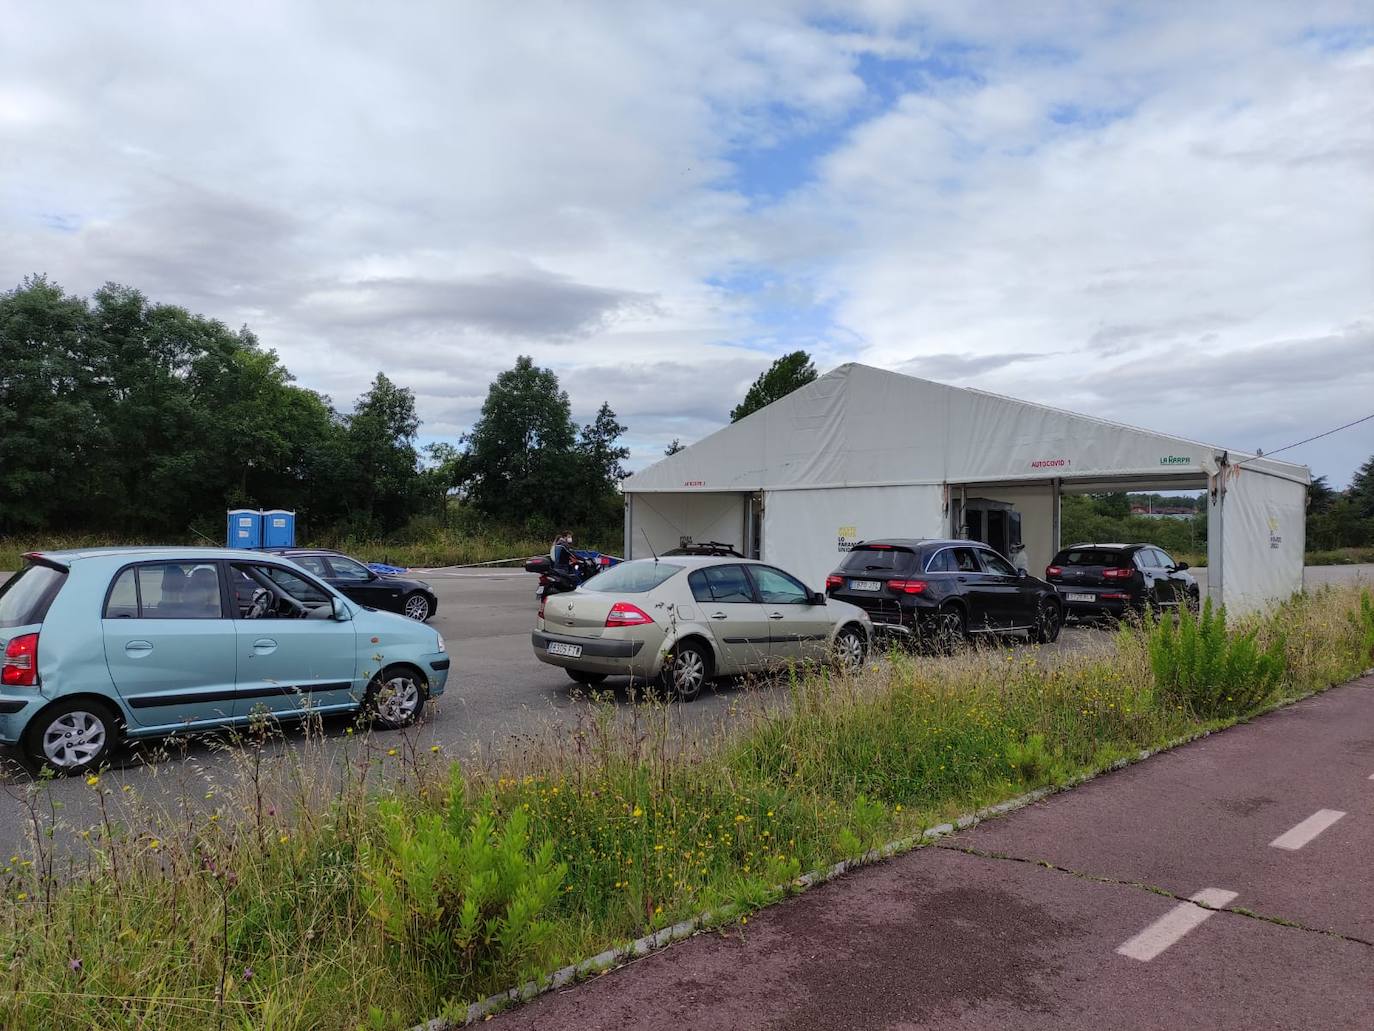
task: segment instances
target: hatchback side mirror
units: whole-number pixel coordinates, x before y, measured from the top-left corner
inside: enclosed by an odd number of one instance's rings
[[[331,618],[336,621],[347,621],[351,619],[351,614],[346,604],[338,596],[330,596],[331,608]]]

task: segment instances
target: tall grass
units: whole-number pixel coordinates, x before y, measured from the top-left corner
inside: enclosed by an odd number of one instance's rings
[[[593,702],[573,730],[551,731],[482,763],[458,764],[402,735],[308,733],[288,749],[260,736],[227,746],[234,772],[200,775],[192,759],[157,768],[155,775],[184,780],[181,791],[123,791],[110,774],[87,782],[99,819],[73,827],[42,781],[25,790],[32,834],[0,870],[0,1026],[30,1028],[393,1028],[459,1009],[466,1001],[722,903],[763,904],[800,873],[984,805],[1247,714],[1202,715],[1159,687],[1147,629],[1125,627],[1106,650],[1092,654],[973,652],[939,660],[896,656],[850,677],[797,675],[779,693],[746,695],[720,731],[683,734],[672,707]],[[1299,598],[1234,633],[1254,633],[1255,647],[1282,655],[1283,669],[1271,697],[1289,697],[1347,679],[1374,662],[1374,605],[1349,588]]]

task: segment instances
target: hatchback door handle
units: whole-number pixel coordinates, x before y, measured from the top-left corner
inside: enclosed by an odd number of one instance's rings
[[[724,620],[728,618],[725,613],[717,612],[718,613],[711,614],[710,618],[717,620]]]
[[[151,642],[141,640],[127,641],[125,647],[126,655],[133,657],[138,657],[149,654],[153,651],[153,646]]]
[[[277,641],[267,638],[260,638],[253,642],[253,648],[255,653],[260,654],[269,654],[277,648]]]
[[[785,618],[784,614],[776,612],[774,613],[769,613],[767,618],[774,620],[779,620]]]

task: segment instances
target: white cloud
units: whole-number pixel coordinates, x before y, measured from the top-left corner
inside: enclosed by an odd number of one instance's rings
[[[358,3],[253,3],[204,9],[91,2],[19,8],[0,42],[0,287],[37,271],[78,292],[112,279],[256,331],[304,382],[349,403],[379,366],[418,391],[427,432],[455,436],[470,422],[493,375],[523,352],[560,372],[584,418],[605,398],[629,425],[639,459],[712,429],[775,352],[809,345],[822,365],[857,358],[1242,446],[1275,445],[1368,408],[1367,379],[1313,363],[1301,388],[1248,370],[1257,358],[1341,338],[1374,314],[1374,39],[1357,4],[998,5],[910,2],[758,4],[531,4],[516,9],[431,2],[394,10]],[[810,180],[786,197],[734,173],[732,154],[767,147],[783,181],[797,181],[790,142],[811,132],[824,143]],[[1305,457],[1341,481],[1374,441],[1334,439]],[[1212,385],[1206,399],[1169,388],[1176,379]],[[891,72],[889,81],[864,80],[872,60]],[[743,271],[763,286],[720,286]]]

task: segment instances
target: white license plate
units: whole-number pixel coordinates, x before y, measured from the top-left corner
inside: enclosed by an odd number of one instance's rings
[[[1082,602],[1091,603],[1097,600],[1096,595],[1084,593],[1069,593],[1065,596],[1067,601],[1072,602]]]
[[[580,657],[582,653],[582,646],[558,642],[550,641],[547,646],[548,653],[573,658]]]
[[[860,591],[879,591],[882,585],[880,581],[860,580],[850,580],[849,585],[851,590]]]

